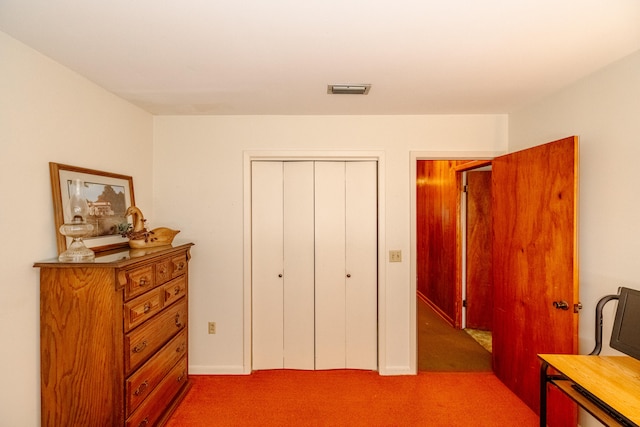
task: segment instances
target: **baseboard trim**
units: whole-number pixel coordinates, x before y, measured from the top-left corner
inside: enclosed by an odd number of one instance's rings
[[[417,290],[417,297],[425,303],[434,311],[446,322],[451,326],[455,328],[453,319],[448,316],[443,310],[428,299],[424,294]],[[460,329],[459,327],[455,329]]]
[[[189,375],[248,375],[252,372],[246,372],[243,366],[239,366],[235,365],[231,366],[197,365],[189,365]],[[379,375],[385,376],[416,375],[416,372],[407,366],[393,366],[379,369]]]
[[[192,375],[246,375],[246,373],[243,366],[239,365],[224,366],[206,365],[189,365],[189,374]]]

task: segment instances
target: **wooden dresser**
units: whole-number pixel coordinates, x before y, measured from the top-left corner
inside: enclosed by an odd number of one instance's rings
[[[41,426],[119,426],[136,427],[163,425],[188,390],[188,265],[192,243],[142,250],[121,250],[97,256],[94,263],[62,263],[55,260],[34,263],[40,270],[41,402]]]

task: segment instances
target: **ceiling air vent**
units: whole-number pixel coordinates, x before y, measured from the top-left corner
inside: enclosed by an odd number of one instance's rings
[[[335,84],[331,85],[328,85],[327,92],[329,94],[340,94],[361,95],[365,95],[369,92],[371,85],[369,84]]]

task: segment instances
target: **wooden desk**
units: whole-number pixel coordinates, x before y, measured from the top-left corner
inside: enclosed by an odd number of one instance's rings
[[[640,360],[627,356],[602,356],[580,355],[541,354],[537,356],[542,360],[540,382],[540,426],[546,426],[547,383],[553,384],[596,418],[608,426],[628,425],[637,427],[640,423]],[[574,384],[579,386],[591,393],[605,405],[600,407],[575,389]],[[607,413],[607,409],[612,409],[625,417],[630,423],[620,422]]]

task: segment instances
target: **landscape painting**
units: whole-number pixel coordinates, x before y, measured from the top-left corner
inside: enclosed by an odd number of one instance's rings
[[[69,191],[71,182],[75,179],[81,179],[84,183],[83,193],[89,208],[88,222],[95,226],[91,235],[83,239],[86,246],[97,252],[128,246],[128,239],[121,235],[122,230],[127,228],[128,220],[125,216],[127,207],[135,206],[132,177],[124,175],[55,163],[50,163],[50,170],[54,209],[54,215],[58,253],[64,252],[71,240],[60,234],[58,230],[61,225],[70,220],[65,213],[65,205],[70,200]]]

